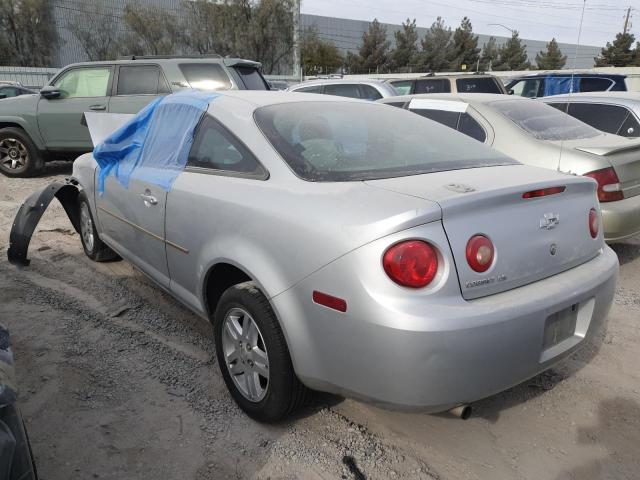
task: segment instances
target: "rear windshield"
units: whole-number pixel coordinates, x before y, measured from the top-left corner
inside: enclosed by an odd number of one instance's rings
[[[486,93],[501,94],[505,92],[501,89],[494,78],[484,77],[480,77],[478,78],[465,78],[457,79],[456,82],[457,89],[459,93]]]
[[[518,163],[463,135],[437,123],[402,109],[388,107],[378,104],[339,102],[298,102],[266,106],[255,110],[255,120],[265,135],[282,157],[298,176],[309,181],[343,181],[380,179],[459,169],[512,164]]]
[[[223,68],[219,64],[213,63],[186,63],[178,65],[186,80],[192,88],[204,90],[226,90],[232,87],[230,80]]]
[[[268,85],[263,77],[257,68],[253,67],[243,66],[237,66],[233,68],[240,76],[245,88],[248,90],[269,90]]]
[[[531,100],[501,100],[490,103],[493,108],[524,130],[536,138],[542,140],[557,141],[590,138],[603,134],[590,126],[544,103]]]

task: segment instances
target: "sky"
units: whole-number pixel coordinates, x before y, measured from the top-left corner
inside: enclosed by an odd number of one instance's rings
[[[302,13],[371,21],[375,18],[384,23],[400,23],[408,18],[415,18],[418,26],[429,27],[439,15],[443,17],[447,25],[456,27],[464,16],[470,17],[475,33],[492,35],[509,36],[509,29],[519,30],[521,38],[549,41],[553,37],[560,42],[575,44],[578,40],[580,22],[583,6],[582,0],[424,0],[302,0],[301,9]],[[627,8],[631,7],[630,31],[640,39],[640,0],[627,1],[617,0],[586,0],[580,43],[584,45],[603,46],[614,39],[616,34],[622,31]],[[504,24],[499,26],[489,24]]]

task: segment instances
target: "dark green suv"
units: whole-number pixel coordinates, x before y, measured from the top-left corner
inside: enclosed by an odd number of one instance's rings
[[[261,65],[253,61],[215,56],[177,57],[136,57],[114,61],[88,62],[69,65],[63,69],[37,94],[5,99],[0,102],[0,171],[9,176],[24,177],[35,175],[47,160],[74,158],[93,149],[88,130],[83,121],[83,113],[89,111],[117,113],[136,113],[156,97],[188,88],[207,90],[247,89],[254,90],[268,90],[269,86],[260,71]]]

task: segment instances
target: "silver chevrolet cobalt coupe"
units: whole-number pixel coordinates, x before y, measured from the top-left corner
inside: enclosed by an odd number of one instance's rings
[[[72,180],[35,193],[20,210],[13,228],[9,256],[15,263],[25,263],[28,240],[43,207],[55,195],[62,201],[89,257],[97,261],[123,257],[200,316],[213,321],[218,363],[230,393],[244,412],[261,421],[278,421],[302,405],[311,389],[332,392],[383,405],[437,412],[463,406],[517,384],[544,370],[601,333],[613,297],[618,268],[617,256],[603,242],[595,180],[523,165],[444,126],[401,109],[355,100],[298,93],[266,92],[227,92],[207,100],[199,112],[188,97],[170,96],[142,112],[94,150],[75,161]],[[182,110],[195,107],[197,122],[178,120]]]

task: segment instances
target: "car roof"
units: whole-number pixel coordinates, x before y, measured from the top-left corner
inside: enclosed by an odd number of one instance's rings
[[[400,78],[395,78],[384,80],[388,82],[405,81],[421,80],[438,79],[453,79],[476,78],[498,78],[495,76],[490,74],[478,73],[472,73],[466,74],[444,74],[426,75],[414,77]]]
[[[571,76],[583,77],[586,76],[599,77],[612,78],[623,79],[627,76],[623,74],[612,74],[604,72],[593,72],[589,71],[573,72],[572,71],[562,72],[552,71],[554,72],[537,72],[509,77],[513,80],[517,80],[525,78],[540,78],[552,76],[566,77]]]
[[[393,97],[387,99],[377,100],[381,103],[406,102],[414,98],[421,99],[433,99],[463,102],[473,104],[483,104],[495,101],[504,100],[513,100],[532,101],[522,97],[502,94],[482,93],[447,93],[437,94],[423,94],[405,95]]]
[[[103,65],[131,65],[149,63],[215,63],[230,66],[238,64],[254,65],[258,67],[262,64],[250,60],[239,58],[226,58],[210,56],[187,56],[181,57],[149,56],[142,57],[125,58],[109,61],[98,61],[80,62],[67,65],[62,68]]]
[[[542,97],[541,99],[554,101],[561,100],[574,100],[578,101],[585,100],[597,100],[604,103],[616,103],[625,102],[634,103],[640,101],[640,92],[624,91],[626,92],[590,92],[554,95],[552,96]]]
[[[312,93],[297,92],[279,91],[253,90],[226,90],[222,92],[219,92],[221,97],[240,103],[244,103],[247,107],[254,109],[269,105],[311,101],[316,102],[353,102],[365,104],[371,104],[372,102],[353,98],[327,95],[320,95]],[[215,105],[215,101],[211,103],[210,110]]]
[[[316,80],[308,80],[291,86],[290,88],[294,88],[306,86],[320,85],[333,84],[360,84],[379,85],[383,85],[386,83],[384,81],[371,79],[365,79],[361,80],[357,79],[318,79]]]

